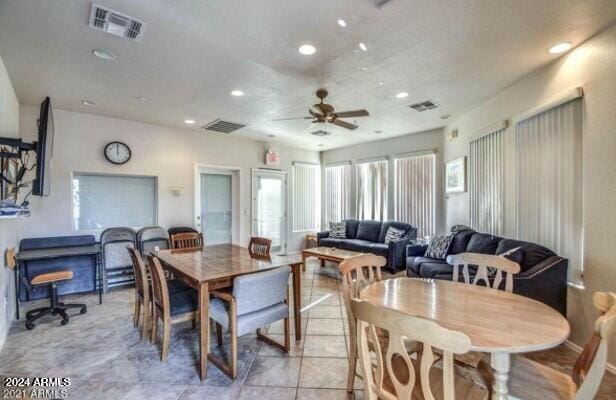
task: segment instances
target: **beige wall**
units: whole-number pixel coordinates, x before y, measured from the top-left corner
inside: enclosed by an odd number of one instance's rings
[[[54,110],[55,130],[54,151],[52,165],[51,193],[48,198],[31,197],[32,218],[20,230],[20,237],[74,234],[71,223],[71,172],[90,172],[158,176],[158,223],[164,227],[181,225],[194,226],[194,184],[196,163],[240,168],[240,237],[233,240],[242,244],[247,244],[251,231],[251,168],[263,167],[264,154],[269,146],[265,143],[238,138],[234,135],[214,134],[198,131],[182,130],[117,119],[59,110]],[[132,149],[132,159],[122,167],[110,163],[103,157],[103,147],[109,142],[115,140],[126,142]],[[280,169],[291,172],[292,161],[319,162],[319,154],[314,151],[278,147],[281,158]],[[21,105],[21,133],[24,138],[33,138],[39,106]],[[288,202],[289,212],[287,238],[289,251],[299,250],[305,234],[291,232],[291,190],[289,190]],[[170,187],[184,187],[184,193],[177,197],[172,195]],[[288,185],[292,184],[290,175]]]
[[[445,229],[443,215],[443,153],[442,149],[443,141],[443,129],[435,129],[428,131],[415,133],[402,136],[335,149],[322,152],[321,159],[322,165],[351,161],[354,165],[358,160],[385,157],[389,158],[388,171],[388,219],[393,220],[394,200],[394,175],[393,160],[395,156],[408,153],[432,150],[436,151],[436,218],[435,225],[439,234]],[[352,204],[354,209],[356,200],[355,191],[352,189]],[[351,180],[355,181],[355,172],[353,171]]]
[[[502,120],[509,120],[526,111],[544,103],[565,90],[579,86],[584,88],[584,146],[583,150],[584,204],[584,282],[586,289],[581,291],[573,289],[569,290],[568,313],[572,328],[571,340],[577,344],[583,344],[596,314],[591,303],[592,294],[596,291],[616,291],[616,266],[614,254],[614,234],[616,230],[616,214],[613,209],[616,202],[616,26],[612,26],[551,64],[518,82],[495,96],[477,108],[461,116],[446,127],[444,134],[458,128],[459,137],[451,142],[445,142],[444,155],[446,161],[469,154],[469,138],[483,128]],[[515,218],[512,201],[515,197],[515,188],[513,180],[513,161],[514,129],[510,126],[506,132],[507,153],[506,210],[506,236],[515,236]],[[449,196],[446,200],[446,226],[460,223],[465,224],[469,222],[468,193]],[[616,365],[616,346],[611,347],[610,362]]]

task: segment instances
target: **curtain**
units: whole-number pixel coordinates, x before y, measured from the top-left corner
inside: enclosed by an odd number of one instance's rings
[[[312,231],[317,231],[319,227],[320,211],[320,166],[315,164],[294,163],[293,168],[293,232]]]
[[[505,175],[504,171],[505,165],[504,157],[505,143],[504,128],[470,142],[470,172],[469,176],[470,206],[470,218],[471,226],[478,231],[498,235],[504,234],[504,183]]]
[[[361,220],[385,220],[387,212],[387,160],[377,160],[379,161],[365,162],[357,164],[357,217]]]
[[[394,167],[395,171],[395,220],[409,223],[418,229],[418,237],[429,236],[433,235],[435,231],[435,154],[424,154],[395,159]]]
[[[551,249],[560,255],[569,259],[569,280],[573,282],[581,282],[582,274],[582,232],[583,228],[582,211],[582,99],[577,99],[536,115],[518,123],[516,127],[517,199],[517,231],[520,239],[537,242]]]
[[[351,164],[344,164],[346,165],[329,166],[325,168],[325,177],[326,181],[325,188],[325,221],[327,225],[330,222],[338,222],[344,219],[351,217]]]

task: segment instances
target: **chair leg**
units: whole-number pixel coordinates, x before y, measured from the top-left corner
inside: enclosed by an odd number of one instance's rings
[[[134,327],[138,327],[139,323],[140,313],[141,303],[139,299],[137,298],[135,299],[134,310],[134,316],[133,320],[134,324]]]
[[[103,270],[103,291],[106,295],[108,291],[108,279],[107,272],[104,268]]]
[[[353,391],[355,378],[356,374],[357,360],[357,339],[352,335],[350,336],[349,351],[349,359],[348,357],[349,364],[347,382],[347,392],[352,393]]]
[[[236,379],[237,375],[237,350],[238,346],[237,331],[237,315],[235,302],[230,303],[230,317],[229,324],[231,340],[231,371],[232,379]]]
[[[151,343],[155,345],[156,345],[157,334],[158,322],[158,316],[155,307],[153,309],[152,322],[151,339]]]
[[[147,333],[149,328],[150,322],[150,315],[151,309],[149,305],[144,304],[143,309],[143,326],[142,326],[140,338],[142,340],[147,337]]]
[[[284,321],[284,350],[287,354],[290,350],[290,323],[289,318],[285,318]]]
[[[222,331],[222,327],[220,324],[216,322],[215,324],[216,328],[216,333],[218,346],[222,346],[223,342]]]
[[[167,361],[169,344],[170,339],[171,321],[169,320],[164,320],[163,323],[163,339],[161,356],[161,360],[163,363]]]

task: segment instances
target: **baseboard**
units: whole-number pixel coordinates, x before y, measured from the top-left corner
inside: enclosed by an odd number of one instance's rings
[[[570,349],[576,352],[577,353],[581,353],[582,351],[582,347],[568,340],[564,343],[569,349]],[[609,363],[607,363],[606,369],[611,373],[616,375],[616,366],[613,365]]]

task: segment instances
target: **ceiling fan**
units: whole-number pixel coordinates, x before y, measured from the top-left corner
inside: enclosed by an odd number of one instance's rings
[[[310,107],[308,111],[311,116],[296,118],[290,118],[278,119],[274,121],[301,119],[312,119],[314,123],[328,123],[351,130],[356,130],[359,126],[339,119],[342,118],[348,118],[369,116],[368,111],[363,109],[350,111],[336,112],[334,107],[330,104],[324,103],[324,99],[328,96],[328,91],[324,89],[320,89],[316,91],[316,95],[320,100],[320,102]]]

